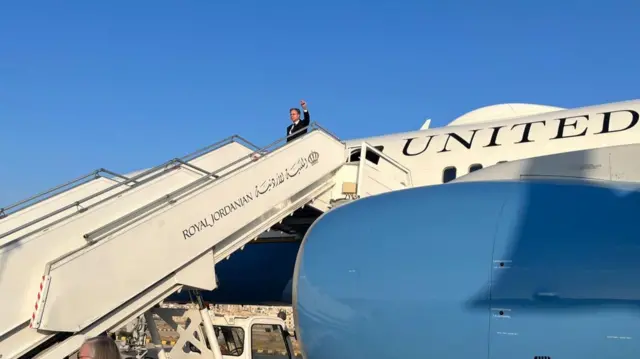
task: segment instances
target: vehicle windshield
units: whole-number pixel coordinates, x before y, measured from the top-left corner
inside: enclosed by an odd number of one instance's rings
[[[281,359],[290,358],[291,353],[290,352],[286,342],[283,328],[279,325],[269,324],[253,324],[251,330],[251,343],[252,359]]]
[[[220,349],[222,355],[233,356],[239,356],[243,354],[244,344],[244,331],[241,327],[223,326],[214,326],[215,335],[217,337]]]

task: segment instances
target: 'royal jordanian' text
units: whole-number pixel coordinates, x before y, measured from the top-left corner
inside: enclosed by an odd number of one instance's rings
[[[318,163],[320,155],[317,151],[313,151],[306,157],[300,157],[283,171],[279,171],[274,175],[255,186],[253,192],[247,192],[242,196],[229,203],[224,205],[182,231],[185,240],[209,228],[213,227],[220,221],[241,209],[259,197],[264,195],[278,187],[282,184],[304,172],[304,170]]]
[[[198,233],[209,227],[213,227],[215,223],[239,209],[250,202],[253,201],[254,197],[252,193],[246,193],[245,195],[211,213],[206,217],[186,229],[182,232],[185,239],[189,238],[197,233]]]

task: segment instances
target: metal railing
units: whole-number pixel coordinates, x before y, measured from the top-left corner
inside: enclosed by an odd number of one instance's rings
[[[27,228],[31,226],[74,207],[78,207],[77,211],[55,221],[37,230],[42,230],[76,215],[118,196],[142,184],[162,176],[182,166],[187,166],[208,174],[208,172],[187,162],[195,159],[233,142],[244,143],[253,148],[259,147],[241,137],[234,135],[179,158],[172,159],[132,177],[93,194],[87,196],[81,199],[47,214],[37,218],[0,235],[0,239]],[[80,206],[86,202],[120,187],[127,185],[134,181],[134,185],[101,200],[86,207]],[[144,178],[143,182],[135,182],[138,180]],[[42,193],[51,193],[51,189]],[[28,201],[24,199],[22,202]],[[143,178],[150,175],[150,177]]]
[[[341,142],[336,136],[326,130],[314,122],[308,126],[297,131],[287,136],[281,138],[263,147],[258,149],[246,157],[242,157],[214,171],[210,172],[205,171],[207,175],[197,179],[125,215],[83,235],[86,240],[90,241],[137,218],[166,203],[175,203],[178,196],[182,195],[191,190],[203,186],[209,185],[211,181],[216,181],[227,177],[249,166],[255,162],[264,158],[264,156],[254,156],[272,153],[278,149],[284,148],[288,144],[293,143],[315,131],[320,131]],[[307,133],[293,141],[282,146],[277,146],[289,138],[308,129]],[[247,159],[247,157],[253,160],[243,164],[224,174],[217,176],[216,174],[221,172]]]
[[[406,174],[407,180],[406,186],[409,187],[413,186],[412,177],[410,169],[400,163],[388,155],[378,150],[372,145],[364,141],[360,145],[347,147],[346,150],[347,157],[346,162],[355,162],[350,160],[352,150],[356,149],[360,149],[360,159],[358,165],[358,170],[356,186],[357,196],[361,196],[361,186],[364,173],[364,169],[366,164],[366,153],[369,151],[377,155],[388,162],[395,167]]]
[[[62,194],[85,183],[87,183],[97,178],[104,177],[108,177],[101,174],[103,173],[126,180],[130,179],[125,176],[103,168],[100,168],[72,180],[39,193],[30,197],[4,207],[0,208],[0,219],[6,218],[10,215],[39,203],[57,195]]]

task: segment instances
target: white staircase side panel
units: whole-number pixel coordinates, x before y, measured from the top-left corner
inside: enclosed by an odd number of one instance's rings
[[[384,159],[380,159],[379,163],[375,164],[369,161],[359,162],[361,161],[345,163],[336,173],[335,178],[336,185],[330,190],[317,198],[309,205],[319,210],[325,212],[335,207],[337,203],[342,203],[353,200],[357,198],[370,196],[411,187],[411,175]],[[352,193],[355,187],[357,193]],[[347,187],[343,187],[346,183]]]
[[[205,290],[214,290],[217,286],[215,276],[213,251],[210,250],[197,257],[174,273],[161,279],[151,288],[142,292],[107,315],[62,342],[51,347],[37,355],[34,359],[58,359],[66,357],[78,349],[85,339],[101,334],[108,330],[119,328],[150,309],[165,298],[181,289],[185,285],[201,288]],[[17,358],[49,339],[55,332],[38,331],[24,326],[7,338],[0,341],[0,356],[4,359],[12,359]]]
[[[328,191],[321,194],[321,195],[314,199],[315,200],[311,203],[308,205],[322,212],[325,212],[331,209],[331,207],[332,191]],[[335,190],[335,186],[331,188]]]
[[[396,189],[398,184],[403,187],[411,186],[408,182],[407,173],[404,172],[394,164],[382,158],[380,158],[377,164],[367,160],[364,162],[369,177],[375,178],[384,183],[386,187]]]
[[[140,170],[136,170],[134,171],[129,173],[125,173],[124,176],[129,177],[129,178],[134,177],[144,172],[149,170],[151,168],[145,168]]]
[[[351,188],[343,188],[343,184],[355,184],[355,188],[358,196],[363,197],[371,196],[391,191],[400,190],[406,188],[411,187],[408,183],[410,180],[409,176],[395,167],[389,166],[379,166],[383,163],[374,164],[369,161],[363,162],[353,162],[345,163],[336,174],[335,178],[337,185],[329,192],[324,194],[320,197],[311,205],[321,210],[325,206],[332,207],[331,201],[341,200],[348,201],[355,198],[356,194],[349,192]]]
[[[329,192],[335,185],[335,171],[333,171],[284,201],[273,206],[259,217],[250,222],[234,233],[217,244],[215,250],[216,263],[230,256],[237,250],[266,231],[271,227],[291,214],[295,210],[305,205],[311,205],[317,197]]]
[[[311,191],[310,186],[319,181],[324,185],[326,176],[336,171],[344,162],[344,145],[322,131],[313,132],[267,155],[238,171],[173,198],[152,211],[142,214],[108,233],[94,243],[50,263],[46,274],[50,276],[50,283],[38,325],[40,329],[58,331],[77,331],[88,325],[187,263],[195,257],[217,245],[226,238],[272,210],[284,210],[293,195],[305,190]],[[86,231],[82,228],[75,231],[77,237]],[[128,205],[129,212],[139,207]],[[165,188],[161,195],[169,193],[171,189]]]
[[[16,331],[11,333],[13,335],[0,339],[0,355],[2,355],[2,359],[12,359],[17,358],[25,354],[25,353],[49,339],[53,333],[39,332],[28,327],[28,322],[24,327],[16,328]]]
[[[54,196],[14,213],[7,217],[0,220],[0,236],[13,229],[37,219],[65,206],[71,204],[93,194],[106,189],[117,184],[119,182],[112,179],[103,177],[98,177],[69,190]],[[34,226],[18,232],[7,237],[0,238],[0,245],[6,243],[19,236],[36,228],[39,228],[78,210],[74,208],[69,210],[52,216],[39,222]],[[90,201],[84,205],[94,203],[114,193],[119,192],[127,188],[127,186],[122,186],[112,191],[101,195]]]
[[[203,290],[210,291],[214,290],[217,286],[216,278],[214,269],[216,261],[214,250],[210,250],[176,272],[174,280],[176,284],[182,285]]]
[[[334,201],[348,201],[352,199],[347,194],[343,193],[343,189],[342,187],[343,183],[348,182],[355,183],[357,178],[358,168],[358,162],[354,163],[345,163],[336,173],[334,177],[334,181],[336,185],[329,190],[316,197],[313,202],[309,203],[310,206],[320,211],[325,212],[334,207]]]
[[[362,176],[359,180],[359,184],[361,187],[360,197],[365,197],[387,192],[403,189],[408,187],[406,184],[406,177],[404,180],[390,171],[382,171],[374,165],[368,162],[365,162],[363,171],[361,172]]]
[[[122,327],[135,318],[150,310],[163,299],[180,290],[185,285],[200,288],[204,290],[213,290],[217,287],[214,268],[214,256],[213,251],[209,250],[190,262],[175,273],[156,282],[153,287],[138,294],[133,298],[88,327],[83,329],[53,348],[37,355],[34,359],[59,359],[67,357],[77,350],[85,340],[110,330]]]
[[[19,236],[11,239],[10,243],[0,244],[0,309],[0,341],[4,340],[3,336],[13,329],[28,322],[33,315],[42,277],[46,264],[56,258],[86,245],[84,234],[120,217],[130,212],[131,210],[202,177],[199,171],[183,166],[132,188],[128,191],[59,223],[27,236]],[[202,156],[191,162],[208,171],[214,171],[234,160],[243,159],[238,163],[220,172],[220,176],[250,161],[248,156],[252,151],[238,143],[233,142]],[[137,264],[138,258],[133,257],[129,263],[123,263],[113,256],[112,264],[118,266],[123,265],[128,266]],[[106,258],[100,258],[99,262],[93,262],[92,267],[97,265]],[[147,249],[153,251],[153,245]],[[147,253],[139,252],[143,257]]]

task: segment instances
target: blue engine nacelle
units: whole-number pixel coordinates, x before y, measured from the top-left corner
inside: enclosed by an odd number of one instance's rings
[[[356,201],[326,213],[310,229],[299,251],[294,276],[294,301],[296,330],[307,359],[440,358],[457,359],[480,358],[637,358],[640,349],[640,192],[576,183],[514,182],[468,182],[418,188],[389,193]]]

